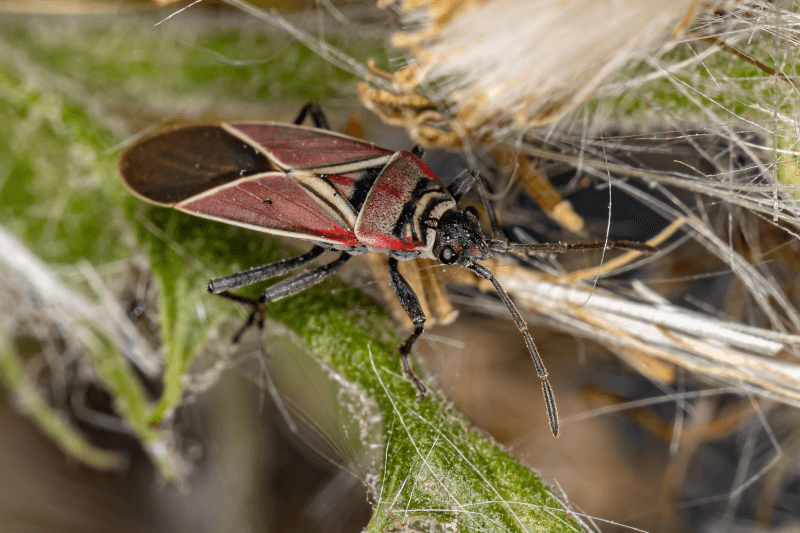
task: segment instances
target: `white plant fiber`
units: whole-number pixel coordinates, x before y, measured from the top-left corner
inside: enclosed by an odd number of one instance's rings
[[[410,48],[421,62],[416,75],[424,81],[438,81],[456,102],[462,119],[467,119],[467,128],[495,119],[512,118],[516,126],[548,123],[571,111],[588,99],[607,78],[625,64],[646,52],[653,56],[688,24],[698,4],[695,0],[675,0],[668,2],[653,0],[497,0],[460,9],[454,17],[435,22],[430,21],[435,9],[411,11],[407,22],[428,25],[422,32],[396,35],[395,44]]]

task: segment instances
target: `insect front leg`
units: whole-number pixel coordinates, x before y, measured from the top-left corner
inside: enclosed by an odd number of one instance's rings
[[[488,196],[492,189],[490,185],[478,171],[463,170],[448,187],[448,191],[457,202],[469,191],[476,182],[478,183],[477,191],[483,204],[491,225],[493,237],[495,239],[502,234],[494,208]]]
[[[403,278],[398,269],[398,260],[392,256],[388,263],[389,280],[391,287],[399,302],[410,318],[414,326],[414,330],[400,347],[399,350],[403,372],[414,384],[417,388],[421,399],[426,395],[427,389],[412,371],[408,356],[414,344],[423,332],[426,319],[419,300],[417,296],[407,281]]]

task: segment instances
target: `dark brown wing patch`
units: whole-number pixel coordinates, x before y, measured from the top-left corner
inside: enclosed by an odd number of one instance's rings
[[[127,149],[119,159],[118,167],[121,178],[128,188],[138,196],[152,203],[171,206],[208,190],[250,175],[268,172],[275,169],[265,156],[252,146],[233,136],[220,127],[212,126],[188,126],[157,134],[139,141]]]

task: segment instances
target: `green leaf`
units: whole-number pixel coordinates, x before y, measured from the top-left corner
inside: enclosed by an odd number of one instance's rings
[[[223,323],[232,328],[244,318],[238,306],[206,293],[207,279],[285,257],[292,254],[267,236],[146,204],[126,193],[115,172],[115,159],[127,134],[181,115],[191,116],[222,113],[215,104],[223,100],[233,116],[267,100],[290,98],[292,103],[281,102],[280,116],[254,116],[250,118],[285,119],[295,113],[302,101],[354,97],[354,77],[335,69],[297,43],[268,29],[224,29],[196,23],[183,26],[178,22],[153,29],[151,20],[137,19],[97,21],[24,18],[3,22],[0,31],[0,136],[10,141],[0,148],[0,219],[44,260],[69,267],[82,258],[99,268],[135,255],[147,255],[159,292],[159,319],[165,359],[164,394],[152,406],[117,351],[97,329],[97,341],[90,346],[97,373],[114,398],[117,411],[151,449],[162,441],[151,424],[167,419],[182,400],[188,371],[200,352],[222,353],[227,342],[227,328],[212,343],[208,338]],[[270,332],[283,327],[284,335],[266,335],[272,368],[281,368],[305,355],[326,377],[310,386],[281,388],[281,397],[306,426],[324,427],[312,414],[335,406],[347,420],[366,420],[373,431],[358,432],[357,442],[373,459],[359,461],[358,475],[370,488],[376,507],[368,529],[379,533],[403,523],[410,527],[456,524],[460,531],[577,530],[542,479],[503,451],[490,437],[475,429],[449,400],[435,391],[421,403],[410,383],[402,378],[396,351],[401,339],[381,309],[358,291],[334,280],[269,306]],[[382,44],[350,38],[335,42],[363,61],[382,52]],[[218,55],[271,58],[266,66],[241,68],[220,63]],[[335,443],[349,427],[347,422],[322,430],[320,440]],[[345,402],[318,402],[325,386]],[[10,376],[20,362],[7,350]],[[160,469],[169,477],[178,465],[162,464]]]
[[[401,376],[396,349],[402,339],[394,334],[381,339],[375,332],[387,331],[390,327],[385,316],[358,291],[341,286],[336,290],[310,290],[270,308],[270,315],[275,316],[301,340],[305,350],[296,347],[290,352],[293,362],[305,357],[332,369],[377,404],[382,420],[381,452],[386,462],[382,470],[368,470],[365,476],[376,509],[368,527],[368,531],[381,532],[403,524],[412,530],[439,524],[458,524],[458,529],[466,531],[576,531],[577,525],[567,518],[563,507],[537,475],[504,452],[489,436],[472,428],[461,411],[435,390],[424,401],[419,401],[414,387]],[[269,349],[287,344],[286,336],[269,330],[265,338]],[[349,413],[359,413],[362,400],[354,393],[349,399],[339,400]],[[370,420],[368,411],[361,419],[365,424]],[[374,441],[362,443],[366,450]],[[297,305],[304,313],[292,312]],[[370,487],[369,475],[375,476]]]
[[[633,63],[615,76],[613,81],[601,90],[601,94],[589,103],[591,111],[601,107],[616,120],[634,120],[641,123],[702,125],[733,122],[751,124],[755,132],[761,132],[760,124],[772,124],[776,107],[779,114],[788,117],[796,116],[796,88],[785,79],[778,78],[729,51],[701,40],[690,40],[649,64],[645,61]],[[780,49],[782,41],[760,38],[738,41],[735,49],[758,61],[768,69],[778,68],[788,77],[796,76],[800,68],[795,52]],[[711,52],[709,56],[702,56],[707,50]]]

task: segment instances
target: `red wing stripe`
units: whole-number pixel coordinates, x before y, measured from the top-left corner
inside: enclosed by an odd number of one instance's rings
[[[345,245],[359,244],[351,228],[343,226],[301,188],[283,173],[269,173],[253,177],[246,178],[187,200],[175,206],[179,209],[210,218],[276,233],[294,235],[301,238],[320,238],[328,242]]]
[[[276,195],[280,197],[286,202],[294,205],[305,213],[306,216],[320,221],[320,225],[331,222],[329,217],[319,217],[319,210],[311,209],[308,204],[305,204],[297,201],[292,197],[272,188],[262,183],[256,182],[252,182],[252,186],[262,189],[270,193],[273,197]],[[261,198],[268,197],[271,195],[260,196],[244,188],[242,185],[237,185],[237,189],[241,190],[254,198],[255,198],[262,202]],[[275,213],[274,207],[267,205],[267,209]],[[281,213],[277,214],[281,217]]]
[[[222,125],[228,132],[255,146],[261,147],[269,158],[285,169],[309,169],[319,167],[336,167],[360,161],[391,155],[393,152],[345,135],[303,126],[272,123],[227,123]]]

